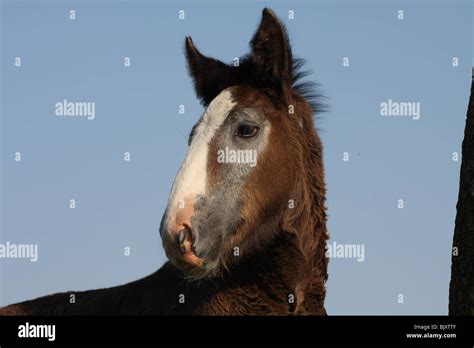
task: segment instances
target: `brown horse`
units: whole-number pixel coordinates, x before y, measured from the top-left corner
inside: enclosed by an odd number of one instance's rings
[[[264,8],[260,25],[250,43],[251,51],[238,65],[227,65],[218,60],[206,57],[197,50],[191,38],[186,39],[185,47],[188,66],[197,94],[207,109],[191,131],[188,152],[176,177],[161,224],[160,232],[169,262],[152,275],[137,281],[113,288],[55,294],[0,309],[1,314],[191,314],[218,315],[282,315],[295,314],[324,315],[325,283],[327,276],[326,242],[328,238],[326,227],[325,186],[321,142],[315,130],[312,117],[319,107],[308,98],[308,85],[301,83],[301,61],[293,59],[286,31],[282,23],[272,11]]]

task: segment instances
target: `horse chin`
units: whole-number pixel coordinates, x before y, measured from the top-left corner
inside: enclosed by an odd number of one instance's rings
[[[186,280],[195,281],[220,277],[223,273],[223,269],[220,264],[218,260],[209,261],[203,260],[199,266],[188,263],[181,263],[174,265],[182,271]]]
[[[191,252],[186,252],[183,256],[183,261],[190,265],[197,268],[202,267],[203,263],[203,260],[197,256],[196,256],[194,252],[190,251]]]

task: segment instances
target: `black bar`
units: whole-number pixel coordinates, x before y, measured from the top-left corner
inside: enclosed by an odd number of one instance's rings
[[[318,317],[203,317],[153,316],[118,316],[22,317],[0,317],[0,346],[4,348],[16,344],[37,344],[42,343],[59,344],[112,343],[116,344],[173,343],[186,343],[193,344],[200,343],[215,344],[232,343],[281,343],[346,344],[383,343],[398,344],[403,343],[432,345],[437,344],[460,344],[472,347],[474,342],[474,317],[420,316],[340,316]],[[47,338],[19,338],[19,327],[26,324],[33,325],[55,325],[55,340],[50,342]],[[409,338],[406,334],[419,334],[423,337]],[[435,338],[435,334],[456,336]]]

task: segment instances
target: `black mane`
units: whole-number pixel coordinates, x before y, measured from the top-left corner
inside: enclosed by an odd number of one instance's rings
[[[309,70],[302,70],[306,62],[303,58],[293,58],[292,72],[293,78],[293,82],[292,89],[296,91],[300,95],[309,103],[313,111],[313,115],[316,115],[322,112],[327,111],[327,106],[324,102],[326,96],[319,91],[320,87],[320,84],[312,80],[305,79],[313,73]]]

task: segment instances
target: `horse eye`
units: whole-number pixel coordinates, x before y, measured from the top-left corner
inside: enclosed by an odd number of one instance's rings
[[[252,137],[256,135],[259,129],[259,127],[251,125],[239,125],[235,133],[236,136],[244,138],[248,138]]]

